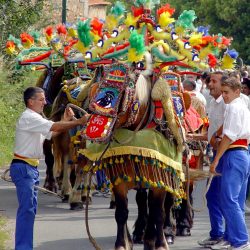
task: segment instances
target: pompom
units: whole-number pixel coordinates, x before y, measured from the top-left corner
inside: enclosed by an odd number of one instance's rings
[[[77,28],[78,36],[80,40],[84,45],[86,47],[87,47],[91,44],[92,38],[91,40],[90,29],[90,19],[89,19],[85,21],[79,21],[77,25]]]
[[[15,54],[16,48],[15,43],[12,41],[7,41],[6,44],[6,53],[12,55],[10,54]]]
[[[135,49],[137,54],[143,54],[145,51],[145,42],[144,35],[138,34],[137,31],[132,31],[129,39],[130,47]]]
[[[184,10],[179,17],[176,23],[176,26],[180,26],[186,29],[188,29],[193,30],[194,28],[193,22],[197,17],[194,10]]]
[[[202,44],[202,34],[200,33],[196,34],[192,34],[189,40],[190,45],[192,46],[196,46]]]
[[[24,32],[25,33],[21,33],[20,36],[21,41],[22,45],[26,48],[30,48],[34,43],[34,38],[30,35],[29,34]]]
[[[210,54],[212,54],[212,51],[210,46],[206,46],[208,47],[205,47],[200,50],[199,57],[202,61],[204,59]]]
[[[63,24],[59,24],[58,26],[57,24],[56,30],[57,28],[57,33],[60,35],[67,35],[67,30],[65,25]]]
[[[122,16],[125,12],[125,8],[124,4],[118,1],[117,1],[113,7],[111,9],[110,13],[115,16],[117,17]]]
[[[159,23],[161,27],[166,27],[170,24],[174,22],[175,20],[174,18],[170,18],[170,16],[169,12],[165,12],[161,14],[159,18]]]
[[[224,69],[233,69],[234,67],[234,60],[229,54],[225,54],[222,59],[221,64],[221,68]]]
[[[30,34],[34,39],[35,43],[38,43],[41,36],[40,32],[35,30],[33,31],[31,31]]]
[[[114,17],[116,16],[110,15],[106,17],[105,27],[107,28],[109,32],[112,32],[118,25],[118,18]]]
[[[226,54],[227,54],[233,59],[237,59],[238,55],[238,53],[235,49],[229,50],[229,48],[226,52]]]
[[[94,17],[91,22],[90,26],[91,26],[93,30],[91,31],[93,32],[99,36],[101,37],[102,35],[103,22],[101,22],[98,18]]]
[[[131,9],[133,13],[134,16],[137,17],[141,16],[144,12],[144,10],[143,6],[139,7],[140,8],[137,8],[133,6],[132,5]]]
[[[211,68],[214,68],[216,66],[217,62],[217,58],[212,54],[208,54],[208,63]]]
[[[167,13],[165,12],[169,13],[169,16],[172,16],[175,11],[175,9],[173,8],[171,8],[169,4],[167,4],[161,7],[161,8],[157,10],[157,15],[159,16],[163,13]]]
[[[135,17],[131,15],[133,14],[129,13],[128,14],[125,20],[124,21],[125,25],[128,27],[132,26],[136,27],[136,24],[139,18],[140,17]]]
[[[197,28],[197,32],[200,33],[202,33],[204,37],[205,36],[209,36],[209,32],[210,26],[200,26]]]

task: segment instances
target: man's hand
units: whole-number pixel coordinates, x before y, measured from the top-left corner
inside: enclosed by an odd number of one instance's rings
[[[74,119],[74,115],[75,115],[73,110],[69,107],[67,107],[64,112],[64,115],[63,120],[66,121],[70,121]]]
[[[218,164],[218,160],[214,159],[215,160],[211,163],[210,168],[210,173],[215,174],[216,176],[217,172],[215,170]]]
[[[90,114],[85,114],[85,115],[78,119],[79,123],[79,125],[85,125],[87,123],[91,116]]]

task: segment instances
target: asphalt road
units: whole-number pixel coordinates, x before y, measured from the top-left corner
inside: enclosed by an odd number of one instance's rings
[[[61,200],[55,197],[39,193],[39,207],[35,223],[34,236],[34,250],[90,250],[94,249],[88,238],[85,225],[85,211],[73,211],[69,210],[69,205],[61,202]],[[89,219],[90,231],[92,235],[103,250],[108,250],[113,249],[116,232],[116,225],[114,217],[114,210],[108,209],[110,198],[98,197],[94,197],[93,202],[89,209]],[[193,236],[187,237],[176,237],[175,244],[170,246],[170,250],[190,250],[201,249],[197,244],[197,240],[207,236],[210,228],[207,208],[200,212],[196,212],[194,218],[194,225],[191,232]],[[17,201],[15,191],[15,186],[0,179],[0,212],[6,215],[8,219],[8,227],[11,233],[11,238],[8,249],[13,249],[14,241],[14,233],[15,217],[17,205]],[[129,214],[128,225],[131,233],[137,214],[137,207],[135,203],[135,191],[129,191]],[[205,186],[205,181],[201,181],[196,183],[194,191],[194,207],[200,208],[203,206],[202,201],[202,196]],[[41,166],[40,170],[41,178],[41,186],[43,183],[45,171]],[[144,248],[140,245],[134,245],[134,250],[141,250]],[[250,216],[246,217],[248,227],[250,229]]]

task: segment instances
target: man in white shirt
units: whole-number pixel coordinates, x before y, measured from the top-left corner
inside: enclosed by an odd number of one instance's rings
[[[33,230],[35,217],[37,206],[37,191],[34,187],[39,184],[39,172],[37,169],[38,164],[43,152],[43,143],[45,139],[50,139],[52,136],[80,125],[84,125],[88,120],[89,115],[87,114],[79,119],[73,119],[74,114],[71,109],[66,109],[65,111],[63,120],[58,122],[49,121],[41,116],[45,103],[46,105],[45,95],[43,89],[36,87],[29,87],[24,92],[24,101],[27,109],[21,114],[16,126],[16,132],[14,152],[14,157],[10,167],[10,175],[16,187],[18,201],[19,205],[16,220],[15,246],[15,250],[33,250]]]
[[[212,146],[215,154],[217,147],[217,143],[219,135],[216,134],[218,130],[222,127],[224,119],[224,114],[226,106],[222,97],[221,92],[221,86],[222,80],[226,77],[223,72],[219,71],[211,73],[210,80],[208,86],[210,91],[210,95],[214,98],[210,101],[208,117],[209,117],[209,126],[207,136],[208,141]],[[210,247],[217,244],[222,242],[224,233],[223,218],[222,212],[220,208],[218,188],[219,188],[221,180],[221,176],[215,176],[212,181],[209,189],[206,196],[211,228],[209,237],[203,240],[198,241],[198,244],[204,247]],[[221,172],[221,164],[218,164],[216,171],[219,173]]]
[[[245,105],[242,105],[242,100],[240,99],[241,83],[234,77],[230,77],[222,83],[222,93],[224,101],[227,105],[224,118],[223,126],[222,139],[217,150],[215,158],[210,167],[210,172],[215,173],[220,160],[222,167],[222,172],[221,183],[219,193],[219,200],[227,228],[227,232],[224,236],[224,240],[232,246],[227,249],[250,250],[249,238],[245,221],[244,208],[247,185],[247,181],[250,173],[250,159],[248,150],[248,146],[250,139],[250,112]],[[211,247],[211,249],[224,249],[222,248],[215,248]]]

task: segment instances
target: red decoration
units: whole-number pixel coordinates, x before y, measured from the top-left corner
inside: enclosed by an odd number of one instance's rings
[[[89,121],[88,125],[86,129],[86,135],[90,138],[97,139],[95,138],[100,138],[104,137],[107,133],[108,131],[107,129],[110,125],[112,118],[107,117],[105,116],[99,115],[93,114],[95,115],[92,115]]]

